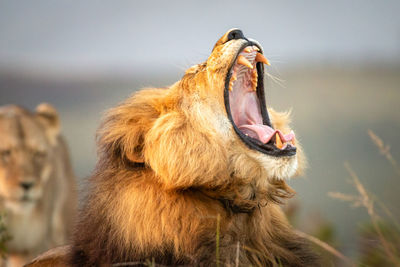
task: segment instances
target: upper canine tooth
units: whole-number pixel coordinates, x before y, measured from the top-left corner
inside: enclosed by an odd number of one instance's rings
[[[257,53],[255,59],[257,62],[262,62],[269,66],[270,66],[270,64],[268,60],[264,57],[265,56],[260,53]]]
[[[249,53],[252,51],[251,47],[246,47],[246,49],[245,47],[243,51]]]
[[[242,55],[239,55],[237,61],[237,63],[245,66],[251,69],[253,69],[253,67],[251,63]]]
[[[261,51],[260,50],[257,46],[253,45],[253,49],[257,51]]]

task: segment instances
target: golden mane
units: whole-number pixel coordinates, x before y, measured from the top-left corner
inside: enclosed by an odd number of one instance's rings
[[[166,89],[144,89],[134,94],[123,103],[108,111],[98,132],[97,142],[99,159],[94,173],[89,181],[88,193],[81,212],[72,247],[70,261],[73,266],[106,265],[127,262],[145,262],[153,259],[157,264],[170,265],[191,265],[210,266],[216,264],[216,230],[219,225],[219,261],[223,264],[234,263],[239,245],[239,266],[246,265],[272,266],[280,263],[286,266],[316,266],[315,257],[304,240],[296,235],[288,223],[278,204],[292,196],[293,192],[284,180],[298,173],[304,165],[304,158],[299,143],[293,149],[294,137],[290,132],[288,115],[269,109],[270,123],[266,118],[265,106],[261,110],[267,124],[256,126],[264,129],[276,131],[269,143],[263,144],[246,136],[234,128],[237,120],[230,118],[227,96],[231,90],[230,69],[238,54],[249,41],[236,29],[227,32],[217,43],[207,61],[189,68],[182,79]],[[258,81],[256,90],[263,90],[262,77]],[[277,144],[281,139],[288,142],[283,146]],[[262,66],[257,65],[256,70],[262,75]],[[262,49],[255,42],[254,51]],[[263,100],[258,98],[262,106]]]

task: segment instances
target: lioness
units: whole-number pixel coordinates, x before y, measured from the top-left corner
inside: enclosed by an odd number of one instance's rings
[[[266,108],[264,84],[264,63],[269,64],[256,40],[246,39],[240,30],[234,29],[229,31],[216,43],[207,61],[189,68],[181,80],[166,89],[143,89],[115,108],[109,110],[98,132],[99,159],[94,173],[89,181],[88,193],[76,227],[72,246],[62,248],[39,257],[31,266],[67,264],[74,266],[138,266],[148,264],[200,266],[230,265],[243,266],[314,266],[318,265],[315,257],[304,240],[295,234],[278,205],[294,194],[284,181],[300,172],[304,164],[304,158],[300,147],[288,125],[289,119],[287,113],[279,113]]]
[[[74,218],[76,201],[75,178],[71,167],[66,144],[60,133],[60,125],[58,115],[55,109],[48,104],[42,104],[37,107],[35,114],[16,106],[0,107],[0,212],[5,214],[5,223],[11,239],[6,245],[8,252],[8,259],[0,264],[6,266],[21,266],[38,254],[56,245],[65,244],[71,231],[71,225]]]

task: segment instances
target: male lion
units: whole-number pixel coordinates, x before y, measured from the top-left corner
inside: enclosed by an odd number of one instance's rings
[[[138,92],[121,104],[108,112],[98,132],[99,160],[94,173],[89,182],[89,191],[79,217],[72,246],[60,250],[63,255],[70,249],[69,261],[72,266],[137,266],[152,262],[163,265],[209,266],[230,264],[268,266],[317,266],[315,257],[306,244],[290,227],[279,206],[282,200],[291,196],[294,192],[286,185],[285,180],[297,174],[304,164],[301,149],[288,125],[288,115],[266,109],[263,78],[264,74],[263,63],[269,63],[262,54],[262,48],[256,41],[245,38],[240,30],[234,29],[227,32],[215,45],[207,61],[189,68],[181,80],[166,89],[145,89]],[[47,258],[47,262],[54,264],[58,252],[53,252],[53,259]]]
[[[6,245],[9,254],[7,261],[0,260],[0,266],[21,266],[38,254],[56,245],[65,244],[68,236],[71,231],[71,224],[74,217],[76,197],[74,175],[70,163],[66,145],[59,133],[59,120],[56,110],[48,104],[42,104],[37,107],[36,113],[32,113],[22,108],[15,106],[0,107],[0,212],[5,214],[5,224],[11,239]]]

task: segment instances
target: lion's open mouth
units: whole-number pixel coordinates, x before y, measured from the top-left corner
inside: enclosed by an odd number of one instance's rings
[[[249,41],[241,47],[236,56],[229,69],[225,83],[225,104],[228,115],[236,132],[243,141],[246,144],[251,148],[266,154],[279,157],[282,156],[292,156],[296,154],[295,139],[294,133],[283,134],[280,130],[273,129],[269,117],[265,102],[264,81],[263,82],[264,71],[263,63],[270,64],[262,54],[261,49],[256,43]]]

